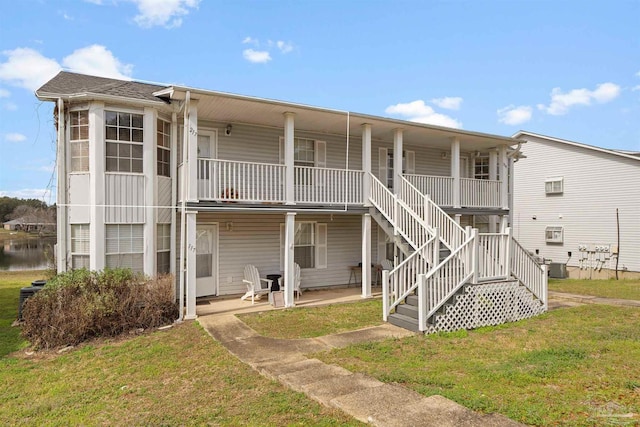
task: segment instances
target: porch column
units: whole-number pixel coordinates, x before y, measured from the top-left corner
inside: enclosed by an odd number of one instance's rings
[[[489,151],[489,180],[497,180],[498,164],[498,152],[495,148]],[[497,229],[497,225],[498,217],[495,215],[489,215],[489,233],[495,233]]]
[[[177,114],[172,112],[171,127],[171,165],[173,165],[171,172],[171,189],[172,193],[171,200],[173,206],[177,206],[178,201],[177,196],[177,166],[178,162],[177,155],[177,145],[179,142],[177,139]],[[171,220],[170,261],[170,272],[177,278],[176,261],[177,247],[176,240],[177,236],[176,223],[177,216],[176,209],[171,209]]]
[[[371,214],[363,214],[362,219],[362,268],[361,272],[362,286],[362,298],[370,298],[371,296],[371,243]]]
[[[499,165],[500,185],[501,201],[503,209],[509,209],[509,196],[508,194],[509,190],[508,169],[507,146],[502,144],[499,148]]]
[[[371,168],[371,124],[366,123],[362,125],[362,168],[364,172],[363,184],[363,202],[365,206],[370,206],[369,198],[370,196],[370,188],[371,184],[370,180]]]
[[[403,172],[402,164],[403,156],[403,129],[398,128],[394,130],[393,164],[394,169],[393,184],[393,191],[397,196],[400,192],[400,178]]]
[[[104,104],[99,102],[92,102],[89,107],[89,152],[91,153],[89,157],[89,167],[90,171],[89,180],[89,186],[90,192],[89,196],[90,204],[89,210],[90,222],[90,270],[103,270],[105,267],[105,225],[104,221],[105,187],[105,147]]]
[[[460,186],[461,188],[460,173],[460,142],[458,138],[454,137],[451,141],[451,174],[453,178],[453,208],[461,208]]]
[[[143,236],[144,242],[143,259],[144,273],[150,277],[155,276],[157,271],[156,264],[157,259],[156,254],[156,208],[157,204],[156,189],[157,185],[156,162],[157,153],[156,142],[157,111],[154,108],[144,107],[143,148],[143,169],[146,183],[144,191],[145,219]]]
[[[287,111],[284,115],[284,153],[285,175],[285,198],[286,204],[295,204],[294,183],[294,120],[295,114]]]
[[[186,211],[186,288],[186,309],[185,320],[196,319],[196,211]]]
[[[60,97],[57,102],[58,112],[57,157],[57,217],[57,251],[56,255],[57,267],[57,272],[61,273],[67,270],[67,229],[68,219],[67,196],[68,198],[67,186],[66,161],[67,163],[66,148],[67,146],[65,125],[66,121],[66,113],[64,107],[64,102]],[[91,260],[96,257],[96,253],[92,253]],[[90,118],[89,123],[93,123]]]
[[[185,109],[185,122],[184,137],[186,142],[188,157],[187,165],[188,169],[187,195],[187,201],[191,201],[198,202],[198,196],[197,174],[198,162],[198,146],[197,142],[198,132],[198,123],[197,100],[190,99],[188,105]]]
[[[294,307],[294,282],[295,278],[294,259],[295,218],[296,212],[287,212],[285,222],[285,236],[284,259],[284,297],[285,307]]]
[[[508,178],[508,186],[509,200],[508,199],[509,208],[508,221],[512,228],[514,223],[513,220],[513,201],[514,193],[513,189],[514,181],[514,175],[515,171],[514,164],[516,160],[512,157],[509,157],[508,170],[509,171]]]

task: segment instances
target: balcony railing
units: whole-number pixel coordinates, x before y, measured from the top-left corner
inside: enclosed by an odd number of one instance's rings
[[[198,159],[197,182],[199,200],[230,202],[263,203],[286,203],[285,165],[212,159]],[[364,171],[296,166],[294,170],[294,202],[302,204],[337,204],[362,205],[364,200],[363,187]]]
[[[497,180],[487,180],[464,178],[460,178],[460,203],[461,207],[485,208],[500,208],[504,206],[501,199],[501,182]],[[423,175],[407,174],[403,176],[423,194],[429,195],[434,202],[440,206],[449,207],[454,207],[454,178],[445,176],[431,176]]]

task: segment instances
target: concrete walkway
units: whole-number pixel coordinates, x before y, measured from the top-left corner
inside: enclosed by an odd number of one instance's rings
[[[326,364],[317,359],[308,358],[307,354],[346,346],[350,344],[411,336],[412,332],[387,324],[343,333],[308,339],[279,339],[263,337],[245,324],[234,315],[227,312],[219,315],[212,314],[199,317],[198,321],[210,335],[224,345],[230,352],[262,374],[306,395],[324,405],[338,408],[360,421],[378,426],[491,426],[502,427],[522,425],[498,414],[480,414],[441,396],[425,397],[400,385],[386,384],[364,374],[354,373],[338,366]]]
[[[581,304],[598,304],[631,307],[640,307],[640,301],[635,300],[608,298],[585,295],[549,291],[548,293],[550,302],[552,301],[561,302],[571,302]]]

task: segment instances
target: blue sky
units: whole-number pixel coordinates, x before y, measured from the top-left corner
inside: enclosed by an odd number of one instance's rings
[[[322,1],[74,0],[1,0],[0,9],[0,195],[42,198],[53,203],[55,144],[51,105],[38,102],[32,92],[61,68],[92,74],[184,85],[437,124],[509,136],[521,129],[603,147],[640,151],[640,0],[614,1]]]

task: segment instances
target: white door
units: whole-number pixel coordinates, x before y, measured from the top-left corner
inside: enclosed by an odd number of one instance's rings
[[[216,175],[215,170],[211,167],[210,162],[202,162],[198,161],[198,196],[205,199],[215,198],[217,194],[219,194],[215,180]],[[214,132],[200,131],[197,138],[197,156],[199,160],[209,159],[213,159],[217,157],[217,134]]]
[[[214,295],[218,295],[218,274],[217,270],[218,260],[218,256],[217,252],[218,246],[218,225],[206,224],[208,225],[196,225],[196,297]]]
[[[469,176],[469,168],[470,170],[469,163],[469,158],[465,156],[461,156],[460,159],[460,177],[463,178],[468,178]]]

